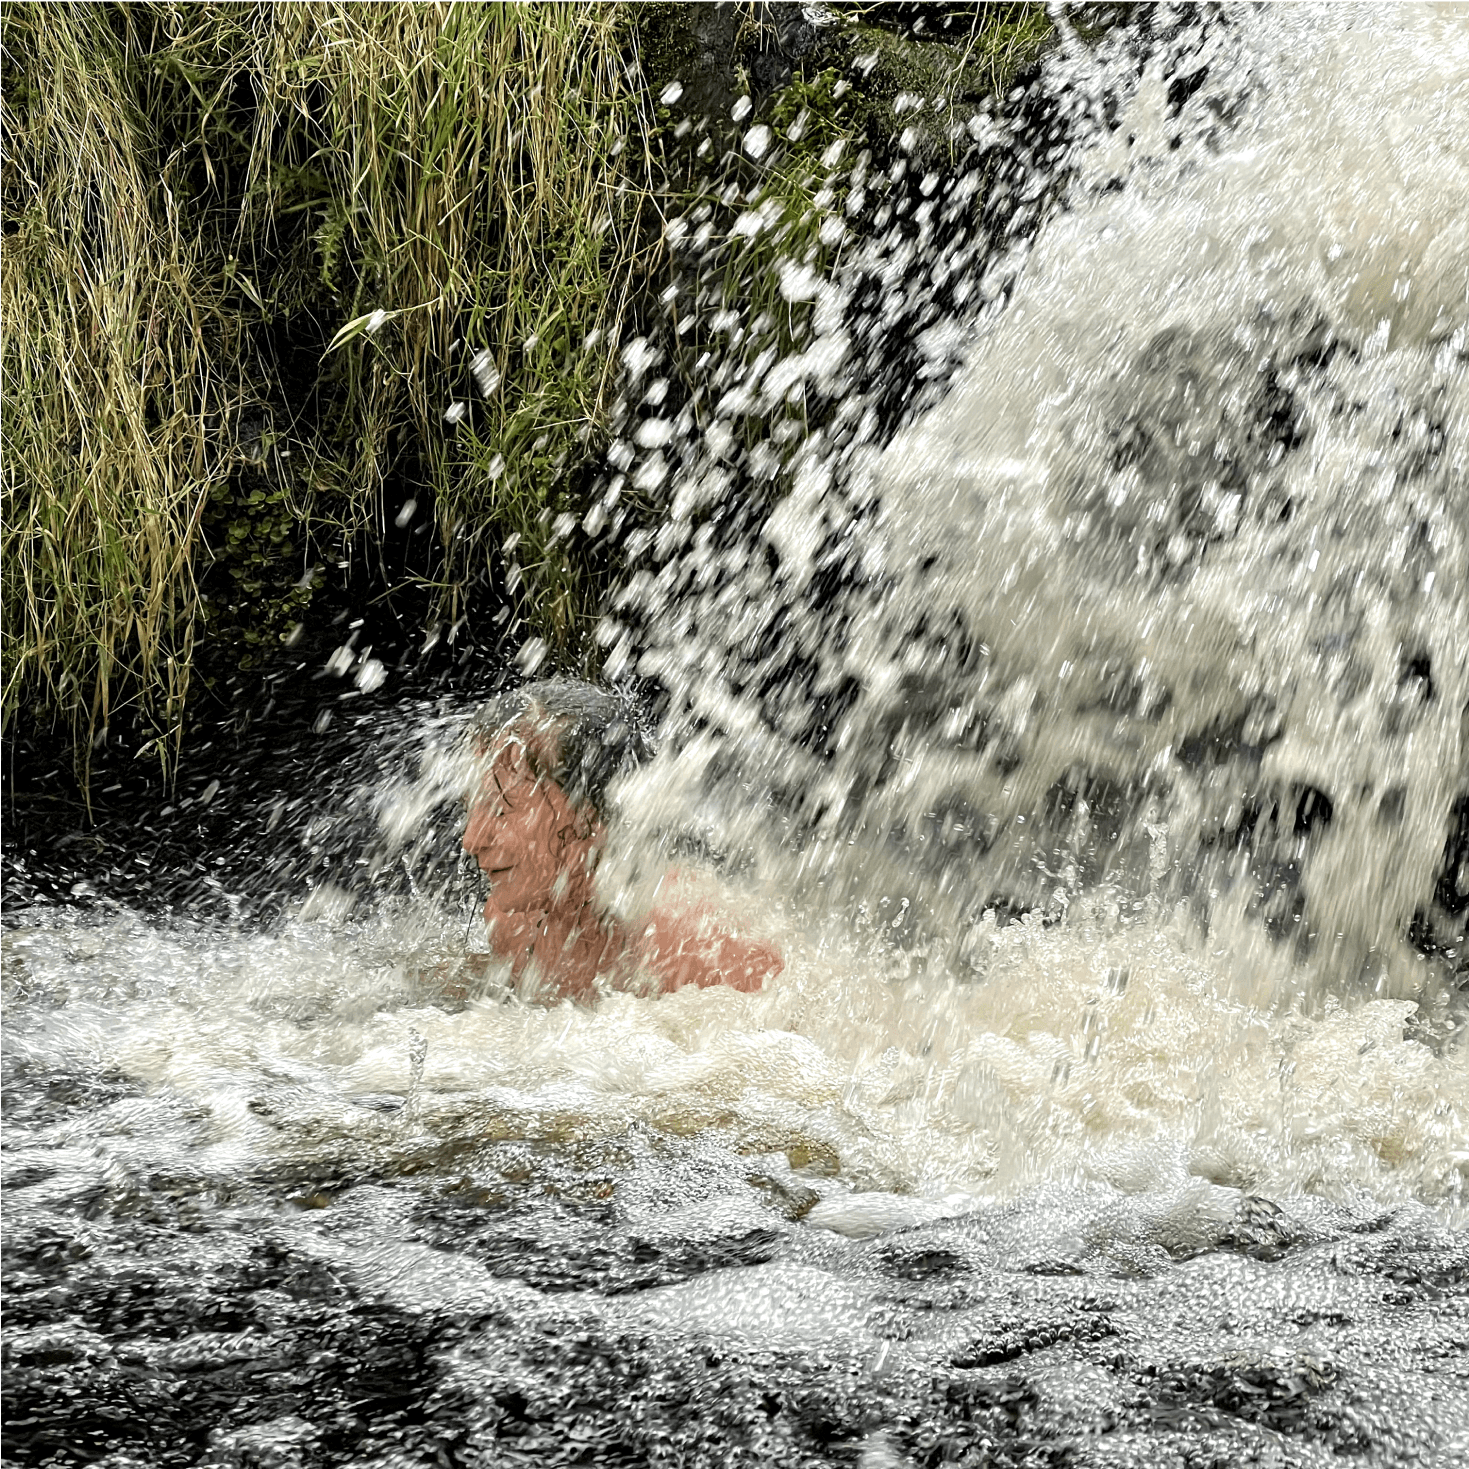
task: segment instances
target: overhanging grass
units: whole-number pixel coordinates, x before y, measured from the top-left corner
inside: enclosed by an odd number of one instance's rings
[[[566,663],[583,651],[595,590],[562,534],[581,514],[578,470],[600,450],[620,328],[652,271],[652,100],[669,76],[644,77],[631,28],[679,7],[618,4],[236,3],[10,4],[0,14],[4,51],[4,715],[69,729],[82,757],[121,709],[147,749],[166,759],[176,746],[201,647],[207,670],[260,664],[301,615],[313,566],[366,563],[405,496],[432,500],[438,555],[417,570],[430,614],[452,623],[470,611],[467,586],[489,573]],[[731,307],[776,320],[788,346],[806,314],[781,303],[772,262],[793,252],[823,270],[834,248],[821,239],[824,143],[887,131],[898,92],[1006,85],[1049,28],[1039,6],[974,6],[963,56],[854,25],[847,48],[880,48],[878,68],[837,107],[831,74],[799,74],[773,106],[781,138],[804,111],[806,132],[767,186],[785,208],[782,228],[714,252],[693,294],[719,284]],[[669,176],[669,213],[698,208],[702,184]],[[745,40],[773,36],[765,6],[740,9]],[[468,405],[455,426],[442,419],[452,400]]]
[[[341,259],[357,262],[349,281],[333,279],[354,319],[375,309],[402,314],[339,349],[344,396],[361,413],[358,461],[317,454],[308,513],[351,534],[382,508],[361,491],[391,461],[390,437],[407,427],[437,504],[444,616],[459,616],[461,587],[511,535],[519,535],[528,610],[555,642],[568,647],[580,612],[572,569],[551,551],[548,517],[598,424],[610,380],[610,342],[626,301],[641,192],[624,164],[628,148],[640,147],[639,82],[623,61],[620,7],[567,4],[456,6],[284,6],[268,73],[282,79],[271,138],[254,147],[265,217],[279,216],[273,182],[317,173],[328,205],[319,232],[329,273]],[[452,432],[444,429],[445,385],[456,381],[469,415]],[[485,397],[468,364],[479,355],[497,386]],[[304,129],[292,123],[315,108],[320,122]]]
[[[551,638],[570,643],[581,608],[572,569],[554,556],[547,514],[595,434],[610,375],[607,347],[626,299],[640,193],[623,163],[637,141],[638,80],[623,62],[619,5],[15,4],[5,9],[5,609],[4,706],[68,724],[85,749],[121,704],[131,704],[165,754],[177,737],[200,636],[275,639],[305,598],[293,586],[316,554],[349,555],[384,527],[383,481],[394,470],[421,479],[436,503],[443,613],[458,616],[460,587],[510,533],[521,535],[526,597]],[[270,344],[283,325],[305,335],[314,360],[345,320],[379,310],[387,322],[333,351],[304,395]],[[467,360],[484,351],[501,383],[487,400],[471,392]],[[470,416],[452,432],[441,422],[456,361]]]
[[[232,383],[214,364],[232,354],[230,315],[179,218],[176,199],[158,187],[160,166],[126,80],[126,48],[101,11],[91,6],[16,5],[5,11],[6,248],[3,274],[5,667],[5,711],[26,695],[66,711],[74,724],[105,727],[119,684],[144,688],[160,728],[175,728],[187,693],[197,604],[193,572],[201,501],[227,452],[206,426],[227,416]]]

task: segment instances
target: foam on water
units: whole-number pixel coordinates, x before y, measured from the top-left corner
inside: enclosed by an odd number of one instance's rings
[[[90,923],[59,915],[10,932],[4,941],[13,997],[28,1001],[10,1033],[11,1058],[40,1073],[123,1075],[145,1084],[145,1094],[48,1130],[44,1146],[93,1150],[94,1166],[222,1184],[287,1168],[373,1167],[498,1138],[581,1140],[614,1136],[637,1123],[682,1136],[706,1134],[744,1155],[782,1154],[833,1179],[822,1188],[914,1196],[917,1213],[900,1209],[891,1222],[909,1222],[1064,1181],[1172,1196],[1216,1223],[1230,1216],[1237,1192],[1426,1202],[1458,1218],[1469,1155],[1469,1076],[1459,1054],[1405,1034],[1415,1007],[1390,999],[1329,1007],[1320,1017],[1285,1017],[1243,1004],[1151,914],[1130,923],[1079,918],[1062,928],[985,925],[982,979],[954,980],[785,932],[787,971],[761,994],[690,990],[656,1000],[614,993],[593,1006],[529,1004],[494,984],[461,1007],[406,970],[401,958],[414,915],[404,912],[351,926],[298,921],[276,936],[167,928],[129,915]]]

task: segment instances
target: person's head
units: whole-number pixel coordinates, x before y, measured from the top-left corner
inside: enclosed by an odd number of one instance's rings
[[[480,791],[472,801],[463,844],[491,880],[491,903],[506,913],[588,901],[594,854],[600,843],[607,790],[614,776],[648,756],[651,746],[627,700],[575,679],[552,679],[529,684],[488,704],[475,719],[473,739],[486,762]]]
[[[477,712],[472,735],[481,752],[492,753],[497,743],[513,738],[524,744],[535,775],[555,783],[572,803],[589,808],[599,817],[605,814],[606,795],[613,778],[651,756],[652,744],[630,697],[572,678],[552,678],[527,684],[497,697]]]

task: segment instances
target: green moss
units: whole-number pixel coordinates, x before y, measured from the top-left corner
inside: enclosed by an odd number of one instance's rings
[[[954,145],[951,129],[955,114],[993,100],[1003,99],[1056,35],[1045,5],[1017,3],[983,5],[950,44],[941,45],[862,23],[844,32],[840,41],[846,67],[860,75],[852,108],[854,129],[878,146],[911,129],[911,151],[920,158],[952,154]]]
[[[724,6],[645,0],[630,11],[635,24],[635,47],[640,69],[652,94],[657,97],[669,83],[677,82],[684,90],[680,100],[681,111],[725,115],[745,82],[738,65],[738,38],[752,5]]]
[[[962,125],[974,108],[1009,90],[1055,32],[1043,5],[971,6],[956,44],[934,44],[863,22],[874,7],[854,4],[837,11],[853,19],[823,29],[816,45],[793,65],[789,83],[762,99],[752,117],[732,126],[725,113],[690,131],[687,98],[657,109],[654,149],[669,177],[687,230],[711,230],[712,249],[676,262],[683,296],[735,309],[749,330],[734,354],[748,363],[773,348],[779,358],[799,349],[809,334],[815,304],[782,295],[782,271],[795,264],[826,277],[861,222],[846,215],[854,164],[864,152],[881,159],[901,144],[903,152],[918,162],[946,162],[971,143]],[[740,195],[727,202],[727,176],[710,177],[709,158],[729,149],[738,158],[742,133],[757,119],[772,131],[771,151],[756,168],[739,164]],[[729,350],[701,321],[680,332],[672,356],[690,397],[700,390],[692,365],[708,350],[723,355]],[[766,455],[783,440],[779,424],[747,417],[740,419],[749,449],[760,443]],[[753,233],[741,233],[737,219],[749,206],[750,188],[757,188],[765,225]],[[668,45],[659,63],[673,71],[689,63],[689,50]],[[805,421],[806,405],[799,397],[778,412]],[[783,481],[778,474],[770,481],[772,494],[780,493]]]
[[[211,563],[202,571],[199,616],[215,667],[248,671],[265,665],[305,612],[311,594],[300,573],[300,528],[287,492],[268,466],[275,447],[267,441],[259,443],[259,459],[217,485],[208,497],[202,520],[203,537],[211,550]]]

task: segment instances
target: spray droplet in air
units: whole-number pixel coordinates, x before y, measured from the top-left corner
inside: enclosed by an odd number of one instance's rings
[[[481,348],[471,360],[471,371],[478,390],[483,398],[488,399],[501,383],[501,374],[495,364],[488,348]]]
[[[516,658],[516,662],[527,676],[535,672],[546,658],[547,647],[543,639],[533,637],[522,648]]]
[[[743,140],[743,149],[748,156],[755,160],[762,158],[769,149],[772,137],[770,129],[763,124],[759,124],[748,131]]]
[[[386,680],[387,672],[385,665],[379,659],[369,658],[363,664],[357,673],[355,679],[356,688],[364,692],[371,692],[382,686]]]

